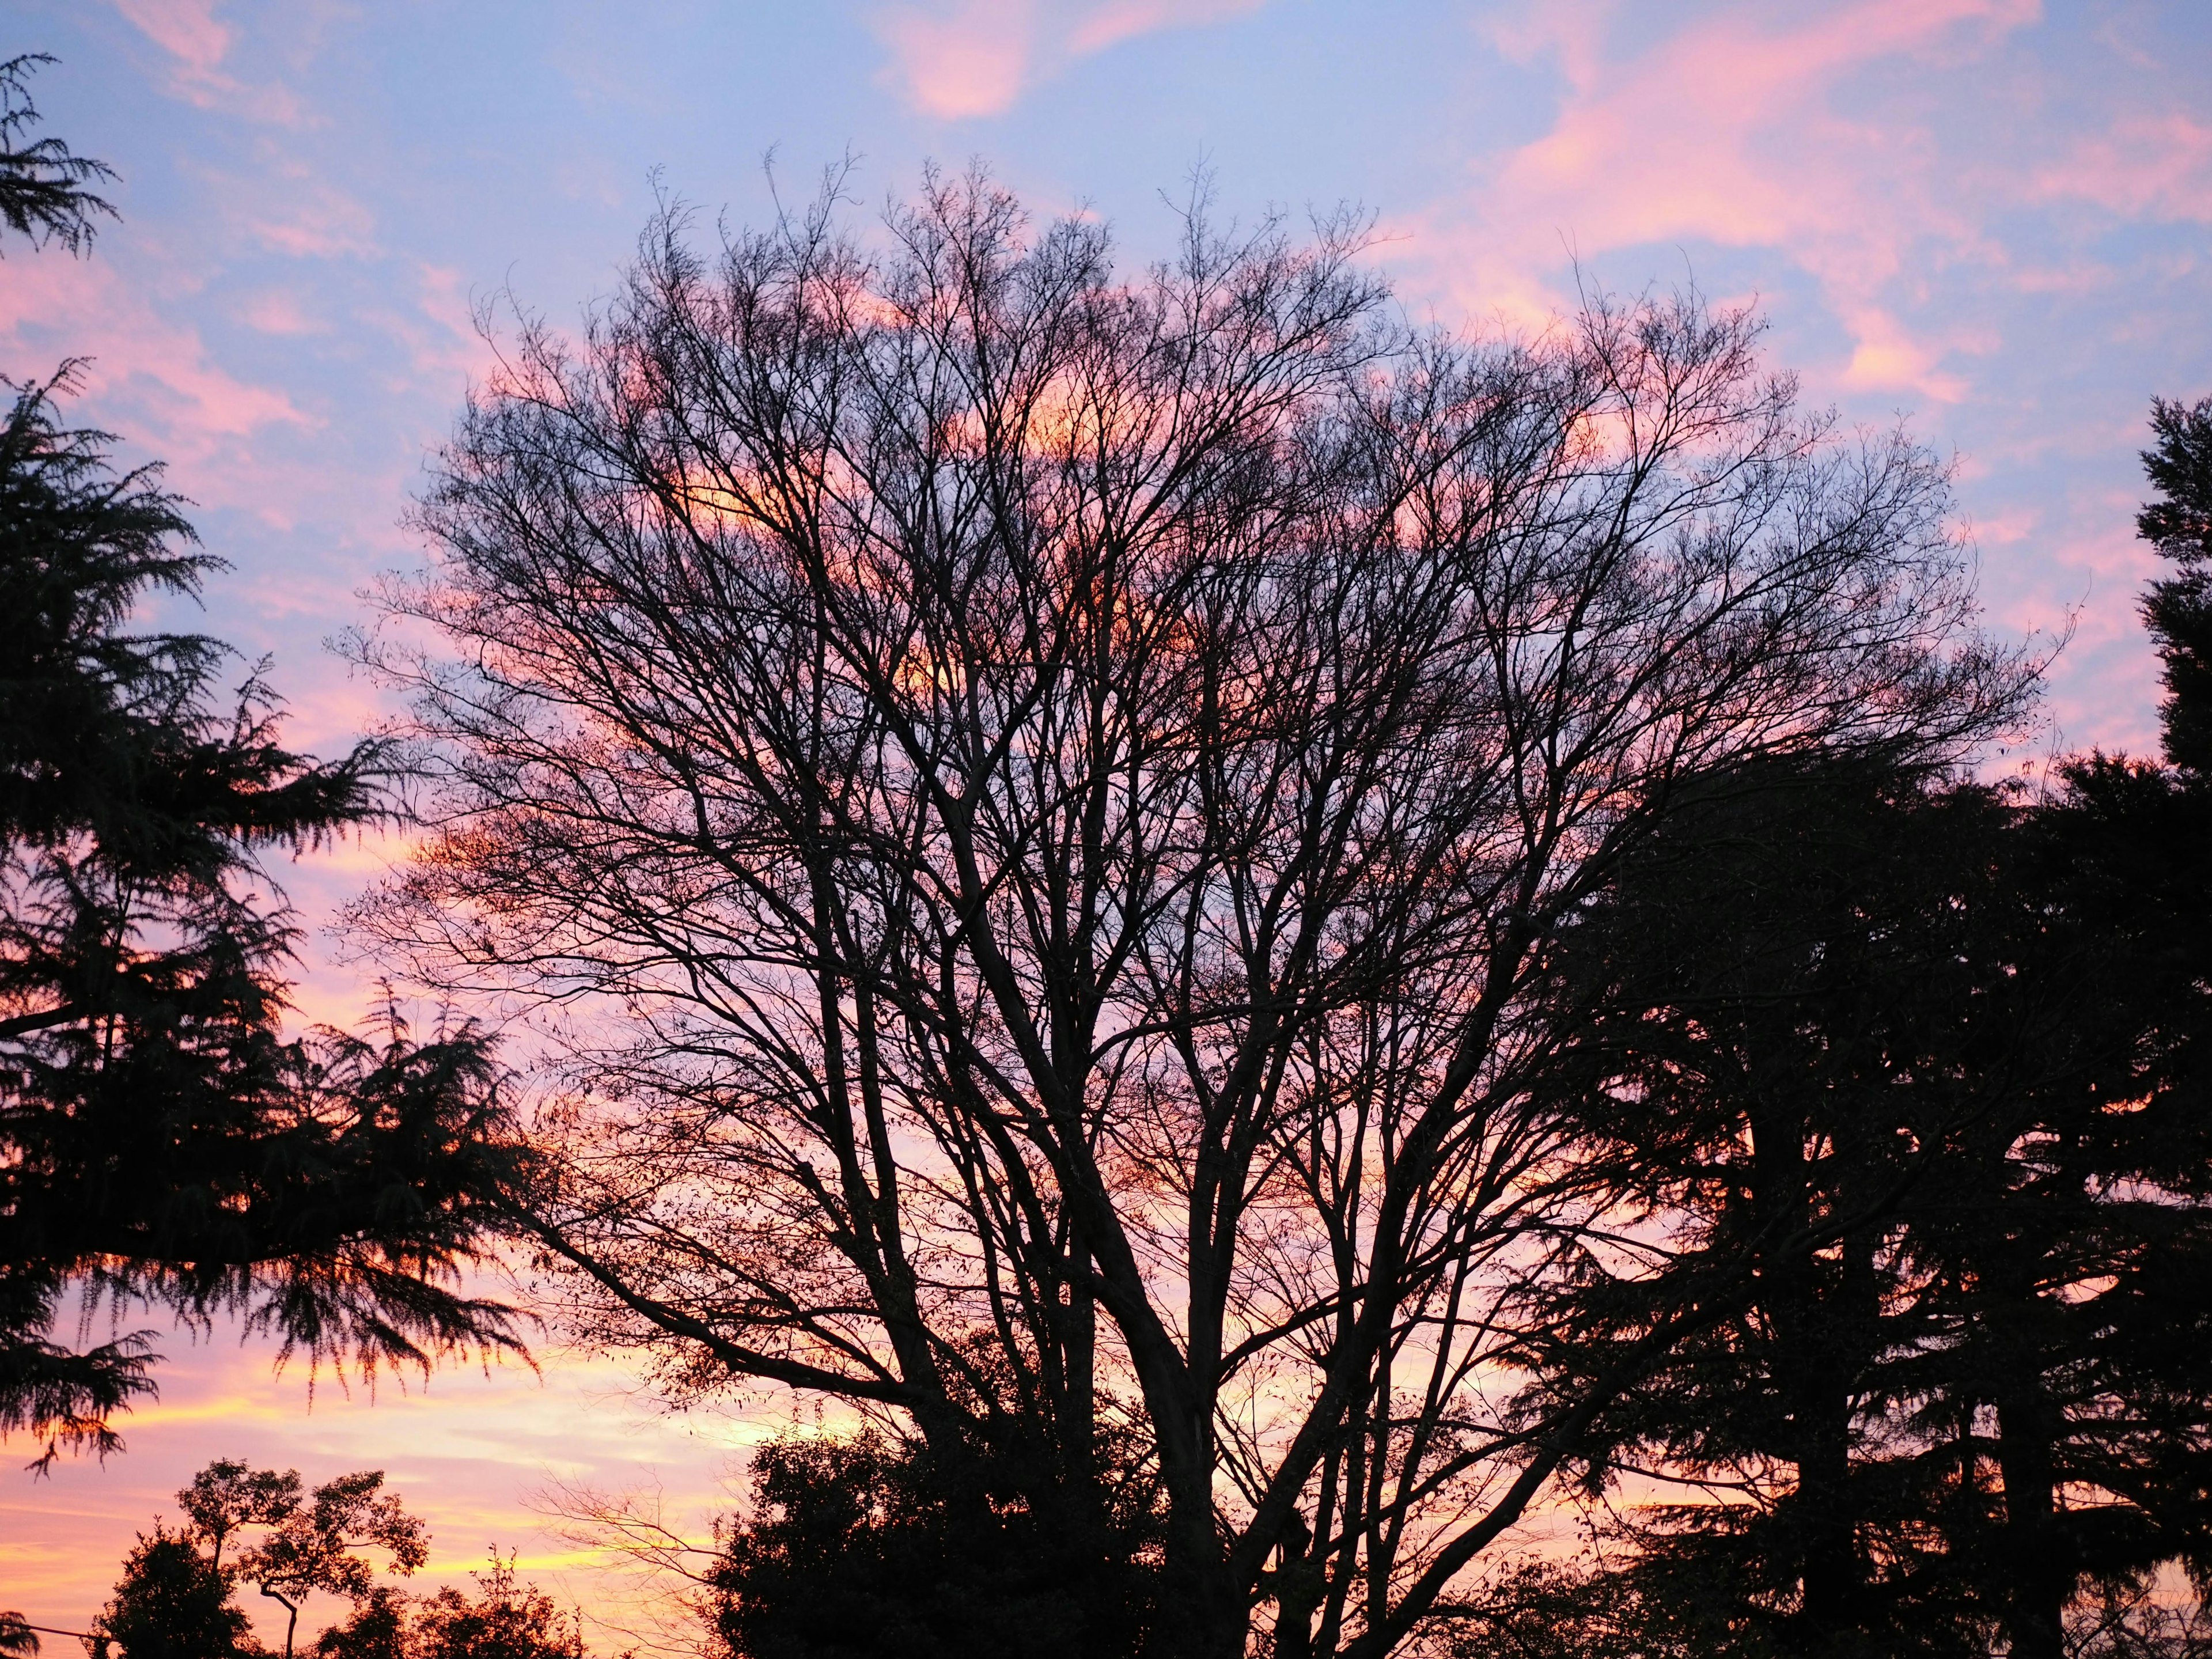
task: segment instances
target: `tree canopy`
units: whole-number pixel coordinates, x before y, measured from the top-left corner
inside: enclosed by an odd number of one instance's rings
[[[1080,1533],[1113,1509],[1101,1434],[1127,1431],[1162,1496],[1145,1650],[1229,1656],[1270,1626],[1277,1652],[1379,1655],[1400,1647],[1667,1353],[1742,1304],[1747,1260],[1670,1275],[1649,1334],[1532,1419],[1498,1391],[1517,1313],[1607,1214],[1561,1103],[1530,1085],[1579,1016],[1547,966],[1565,928],[1692,776],[1812,751],[1942,768],[2019,719],[2033,668],[1978,635],[1942,466],[1900,433],[1840,434],[1761,364],[1756,319],[1684,295],[1592,303],[1534,340],[1465,340],[1407,327],[1361,263],[1356,226],[1222,236],[1196,215],[1174,260],[1125,279],[1095,223],[1032,224],[1007,194],[974,177],[932,180],[865,246],[823,205],[698,255],[673,210],[579,343],[531,325],[470,406],[420,512],[437,562],[392,609],[444,634],[446,653],[370,641],[370,659],[416,693],[441,833],[360,918],[441,991],[535,1002],[567,1052],[524,1224],[560,1266],[579,1329],[639,1352],[679,1395],[783,1389],[841,1400],[915,1437],[928,1479]]]
[[[1607,1424],[1615,1440],[1590,1474],[1662,1484],[1616,1529],[1639,1607],[1668,1619],[1692,1596],[1731,1634],[1713,1652],[1981,1654],[2000,1630],[2017,1656],[2060,1653],[2066,1612],[2084,1584],[2146,1589],[2166,1565],[2211,1568],[2212,1440],[2212,1158],[2200,1071],[2206,1031],[2207,800],[2151,767],[2084,763],[2042,801],[1939,778],[1828,768],[1752,787],[1740,776],[1703,784],[1621,870],[1566,943],[1567,970],[1605,987],[1561,1085],[1586,1100],[1584,1136],[1614,1149],[1611,1182],[1659,1223],[1642,1255],[1753,1256],[1759,1284],[1736,1312],[1676,1352]],[[1555,1294],[1531,1340],[1538,1368],[1579,1379],[1647,1329],[1656,1280],[1631,1255],[1595,1250]]]

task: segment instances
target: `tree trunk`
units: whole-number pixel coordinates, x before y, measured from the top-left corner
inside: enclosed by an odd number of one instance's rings
[[[283,1659],[292,1659],[299,1607],[295,1601],[276,1591],[264,1588],[260,1591],[266,1598],[278,1601],[288,1610],[288,1621],[283,1651]]]
[[[2062,1659],[2063,1610],[2070,1596],[2074,1576],[2058,1532],[2052,1452],[2052,1416],[2033,1356],[2023,1356],[2009,1370],[1998,1400],[1999,1462],[2003,1483],[2005,1520],[1999,1542],[1999,1566],[2005,1590],[2005,1620],[2012,1659]]]

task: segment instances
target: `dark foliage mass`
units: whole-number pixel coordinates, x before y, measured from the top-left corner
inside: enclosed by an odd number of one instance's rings
[[[1643,1507],[1624,1537],[1640,1553],[1627,1578],[1646,1605],[1684,1584],[1735,1633],[1713,1651],[1969,1655],[2002,1631],[2014,1655],[2057,1655],[2076,1588],[2147,1584],[2162,1563],[2212,1565],[2212,1134],[2203,1075],[2212,1016],[2207,797],[2153,769],[2096,761],[2075,769],[2052,799],[2024,807],[1983,788],[1844,769],[1711,779],[1692,792],[1566,939],[1565,971],[1599,976],[1606,1014],[1576,1050],[1594,1070],[1586,1133],[1612,1144],[1617,1186],[1668,1225],[1677,1263],[1751,1264],[1740,1309],[1684,1344],[1610,1419],[1590,1473],[1640,1468],[1705,1501]],[[1530,1352],[1547,1376],[1578,1376],[1647,1328],[1651,1283],[1593,1256],[1555,1291]]]
[[[2178,574],[2152,582],[2142,609],[2163,660],[2168,698],[2165,708],[2166,756],[2176,765],[2202,775],[2212,775],[2212,398],[2189,405],[2159,398],[2153,404],[2154,447],[2142,457],[2158,499],[2143,507],[2137,522],[2141,535],[2179,567]]]
[[[63,1445],[114,1449],[113,1415],[153,1389],[147,1333],[77,1349],[52,1338],[77,1297],[87,1318],[156,1307],[198,1325],[227,1310],[313,1361],[426,1365],[439,1353],[515,1348],[508,1310],[454,1288],[485,1236],[488,1200],[511,1164],[488,1045],[465,1025],[417,1042],[394,1016],[368,1038],[330,1032],[290,1041],[281,1031],[293,928],[260,861],[270,852],[311,848],[389,813],[390,750],[372,741],[328,763],[283,747],[275,696],[254,672],[226,694],[234,654],[204,635],[135,629],[142,606],[191,600],[214,568],[155,466],[118,467],[109,434],[68,426],[59,407],[73,380],[68,365],[46,380],[12,384],[0,428],[0,1433],[27,1431],[50,1459]],[[82,250],[101,203],[77,188],[106,171],[48,140],[0,155],[0,213],[12,229]],[[0,67],[0,140],[12,146],[31,116],[21,58]]]
[[[851,1440],[782,1440],[762,1450],[753,1463],[751,1520],[729,1530],[714,1579],[715,1633],[740,1659],[854,1659],[892,1651],[921,1659],[1004,1659],[1048,1651],[1082,1659],[1138,1652],[1153,1614],[1162,1522],[1156,1484],[1139,1468],[1124,1468],[1108,1513],[1085,1514],[1084,1498],[1018,1472],[969,1463],[951,1472],[937,1467],[927,1447],[870,1436]]]
[[[356,1601],[349,1620],[322,1632],[313,1649],[317,1659],[586,1659],[579,1620],[535,1586],[517,1579],[512,1558],[501,1559],[495,1551],[486,1571],[475,1575],[476,1593],[449,1586],[425,1597],[410,1599],[380,1585]]]
[[[112,1638],[129,1659],[228,1659],[261,1653],[245,1612],[234,1599],[236,1573],[204,1553],[190,1529],[173,1533],[157,1520],[151,1534],[142,1534],[124,1564],[121,1579],[98,1622],[98,1633]]]

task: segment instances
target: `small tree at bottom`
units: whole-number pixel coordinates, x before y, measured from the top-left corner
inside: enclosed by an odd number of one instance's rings
[[[360,1599],[346,1622],[325,1631],[313,1646],[314,1659],[585,1659],[579,1621],[533,1584],[518,1580],[513,1554],[503,1559],[495,1548],[487,1571],[471,1575],[478,1589],[475,1596],[451,1586],[415,1601],[379,1586]]]
[[[110,1601],[94,1623],[94,1633],[119,1643],[125,1659],[234,1659],[263,1653],[245,1612],[232,1599],[238,1575],[201,1551],[195,1533],[188,1528],[173,1532],[157,1520],[151,1534],[139,1534]]]

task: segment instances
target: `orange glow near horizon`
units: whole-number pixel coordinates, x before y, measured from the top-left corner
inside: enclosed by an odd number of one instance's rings
[[[515,1553],[520,1574],[586,1612],[593,1650],[620,1650],[650,1626],[654,1596],[591,1548],[563,1538],[544,1500],[558,1485],[657,1492],[671,1522],[704,1540],[714,1516],[734,1509],[748,1451],[784,1425],[777,1413],[666,1415],[640,1397],[633,1372],[618,1362],[550,1351],[540,1356],[540,1374],[512,1362],[485,1371],[452,1367],[401,1388],[388,1377],[374,1391],[325,1375],[313,1389],[301,1370],[274,1373],[270,1346],[224,1332],[196,1346],[179,1334],[163,1335],[162,1398],[122,1420],[127,1449],[106,1462],[64,1458],[45,1480],[13,1471],[0,1499],[0,1601],[45,1626],[80,1631],[106,1600],[122,1549],[158,1516],[176,1520],[175,1492],[210,1460],[233,1455],[262,1467],[295,1468],[310,1485],[359,1468],[376,1468],[433,1533],[430,1561],[404,1589],[465,1583],[495,1550]],[[265,1640],[282,1640],[282,1612],[247,1591],[241,1596]],[[313,1602],[301,1623],[304,1637],[343,1614],[343,1607]]]

